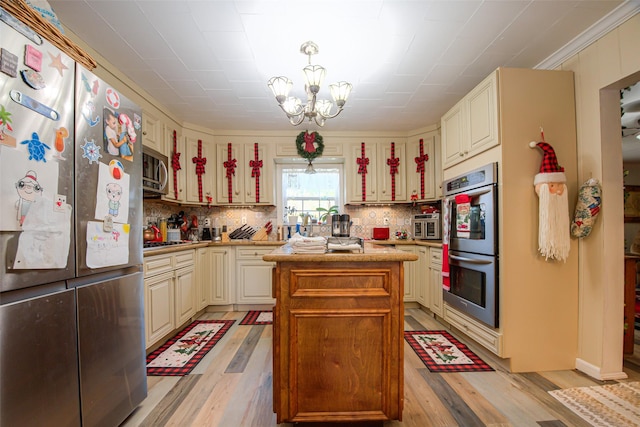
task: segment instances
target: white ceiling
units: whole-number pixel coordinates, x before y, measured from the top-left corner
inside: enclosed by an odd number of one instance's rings
[[[346,131],[407,131],[438,123],[441,115],[497,66],[542,68],[541,63],[609,14],[632,3],[638,8],[637,0],[626,2],[615,0],[577,1],[521,0],[481,1],[382,0],[372,1],[344,0],[332,1],[294,0],[278,1],[256,0],[162,1],[48,0],[62,23],[163,105],[179,120],[214,129],[257,130],[280,130],[292,128],[279,108],[266,83],[271,76],[286,75],[294,81],[293,95],[303,97],[302,70],[308,59],[299,52],[300,45],[307,40],[315,41],[321,47],[313,62],[327,67],[327,76],[319,97],[329,98],[327,84],[342,80],[351,82],[354,88],[342,114],[325,125],[324,129]],[[318,129],[313,125],[302,124],[301,128]]]

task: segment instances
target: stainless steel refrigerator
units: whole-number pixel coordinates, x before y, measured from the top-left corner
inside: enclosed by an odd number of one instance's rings
[[[142,254],[141,110],[117,90],[80,66],[58,49],[0,9],[0,215],[0,365],[0,425],[118,426],[147,395],[144,338]]]

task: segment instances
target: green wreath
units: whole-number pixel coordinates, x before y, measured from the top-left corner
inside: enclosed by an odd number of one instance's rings
[[[314,147],[314,151],[307,151],[305,148],[306,143],[305,136],[308,132],[304,131],[297,136],[296,141],[297,152],[299,156],[306,159],[310,162],[316,158],[322,155],[324,147],[323,139],[321,135],[317,132],[312,132],[308,134],[314,138],[312,142],[318,145]]]

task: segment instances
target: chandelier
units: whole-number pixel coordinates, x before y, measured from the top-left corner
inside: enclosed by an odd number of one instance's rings
[[[337,108],[334,113],[330,113],[334,103],[325,99],[317,99],[317,95],[323,82],[326,71],[321,65],[311,65],[311,56],[319,52],[318,45],[311,41],[307,41],[301,45],[300,52],[309,57],[309,65],[303,68],[306,84],[307,100],[304,106],[299,98],[288,96],[293,83],[288,77],[280,76],[271,78],[268,83],[279,105],[288,117],[291,124],[295,126],[300,125],[306,118],[310,121],[314,120],[321,128],[327,119],[336,117],[343,109],[352,88],[352,84],[342,81],[328,86]]]

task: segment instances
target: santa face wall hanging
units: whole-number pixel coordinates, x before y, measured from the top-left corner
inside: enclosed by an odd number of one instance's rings
[[[552,259],[566,261],[570,247],[570,226],[566,180],[563,167],[559,166],[554,149],[543,140],[542,142],[533,142],[529,144],[531,148],[538,147],[543,151],[543,159],[539,173],[535,175],[534,182],[535,191],[539,198],[539,225],[538,248],[540,254],[544,256],[546,260]]]

